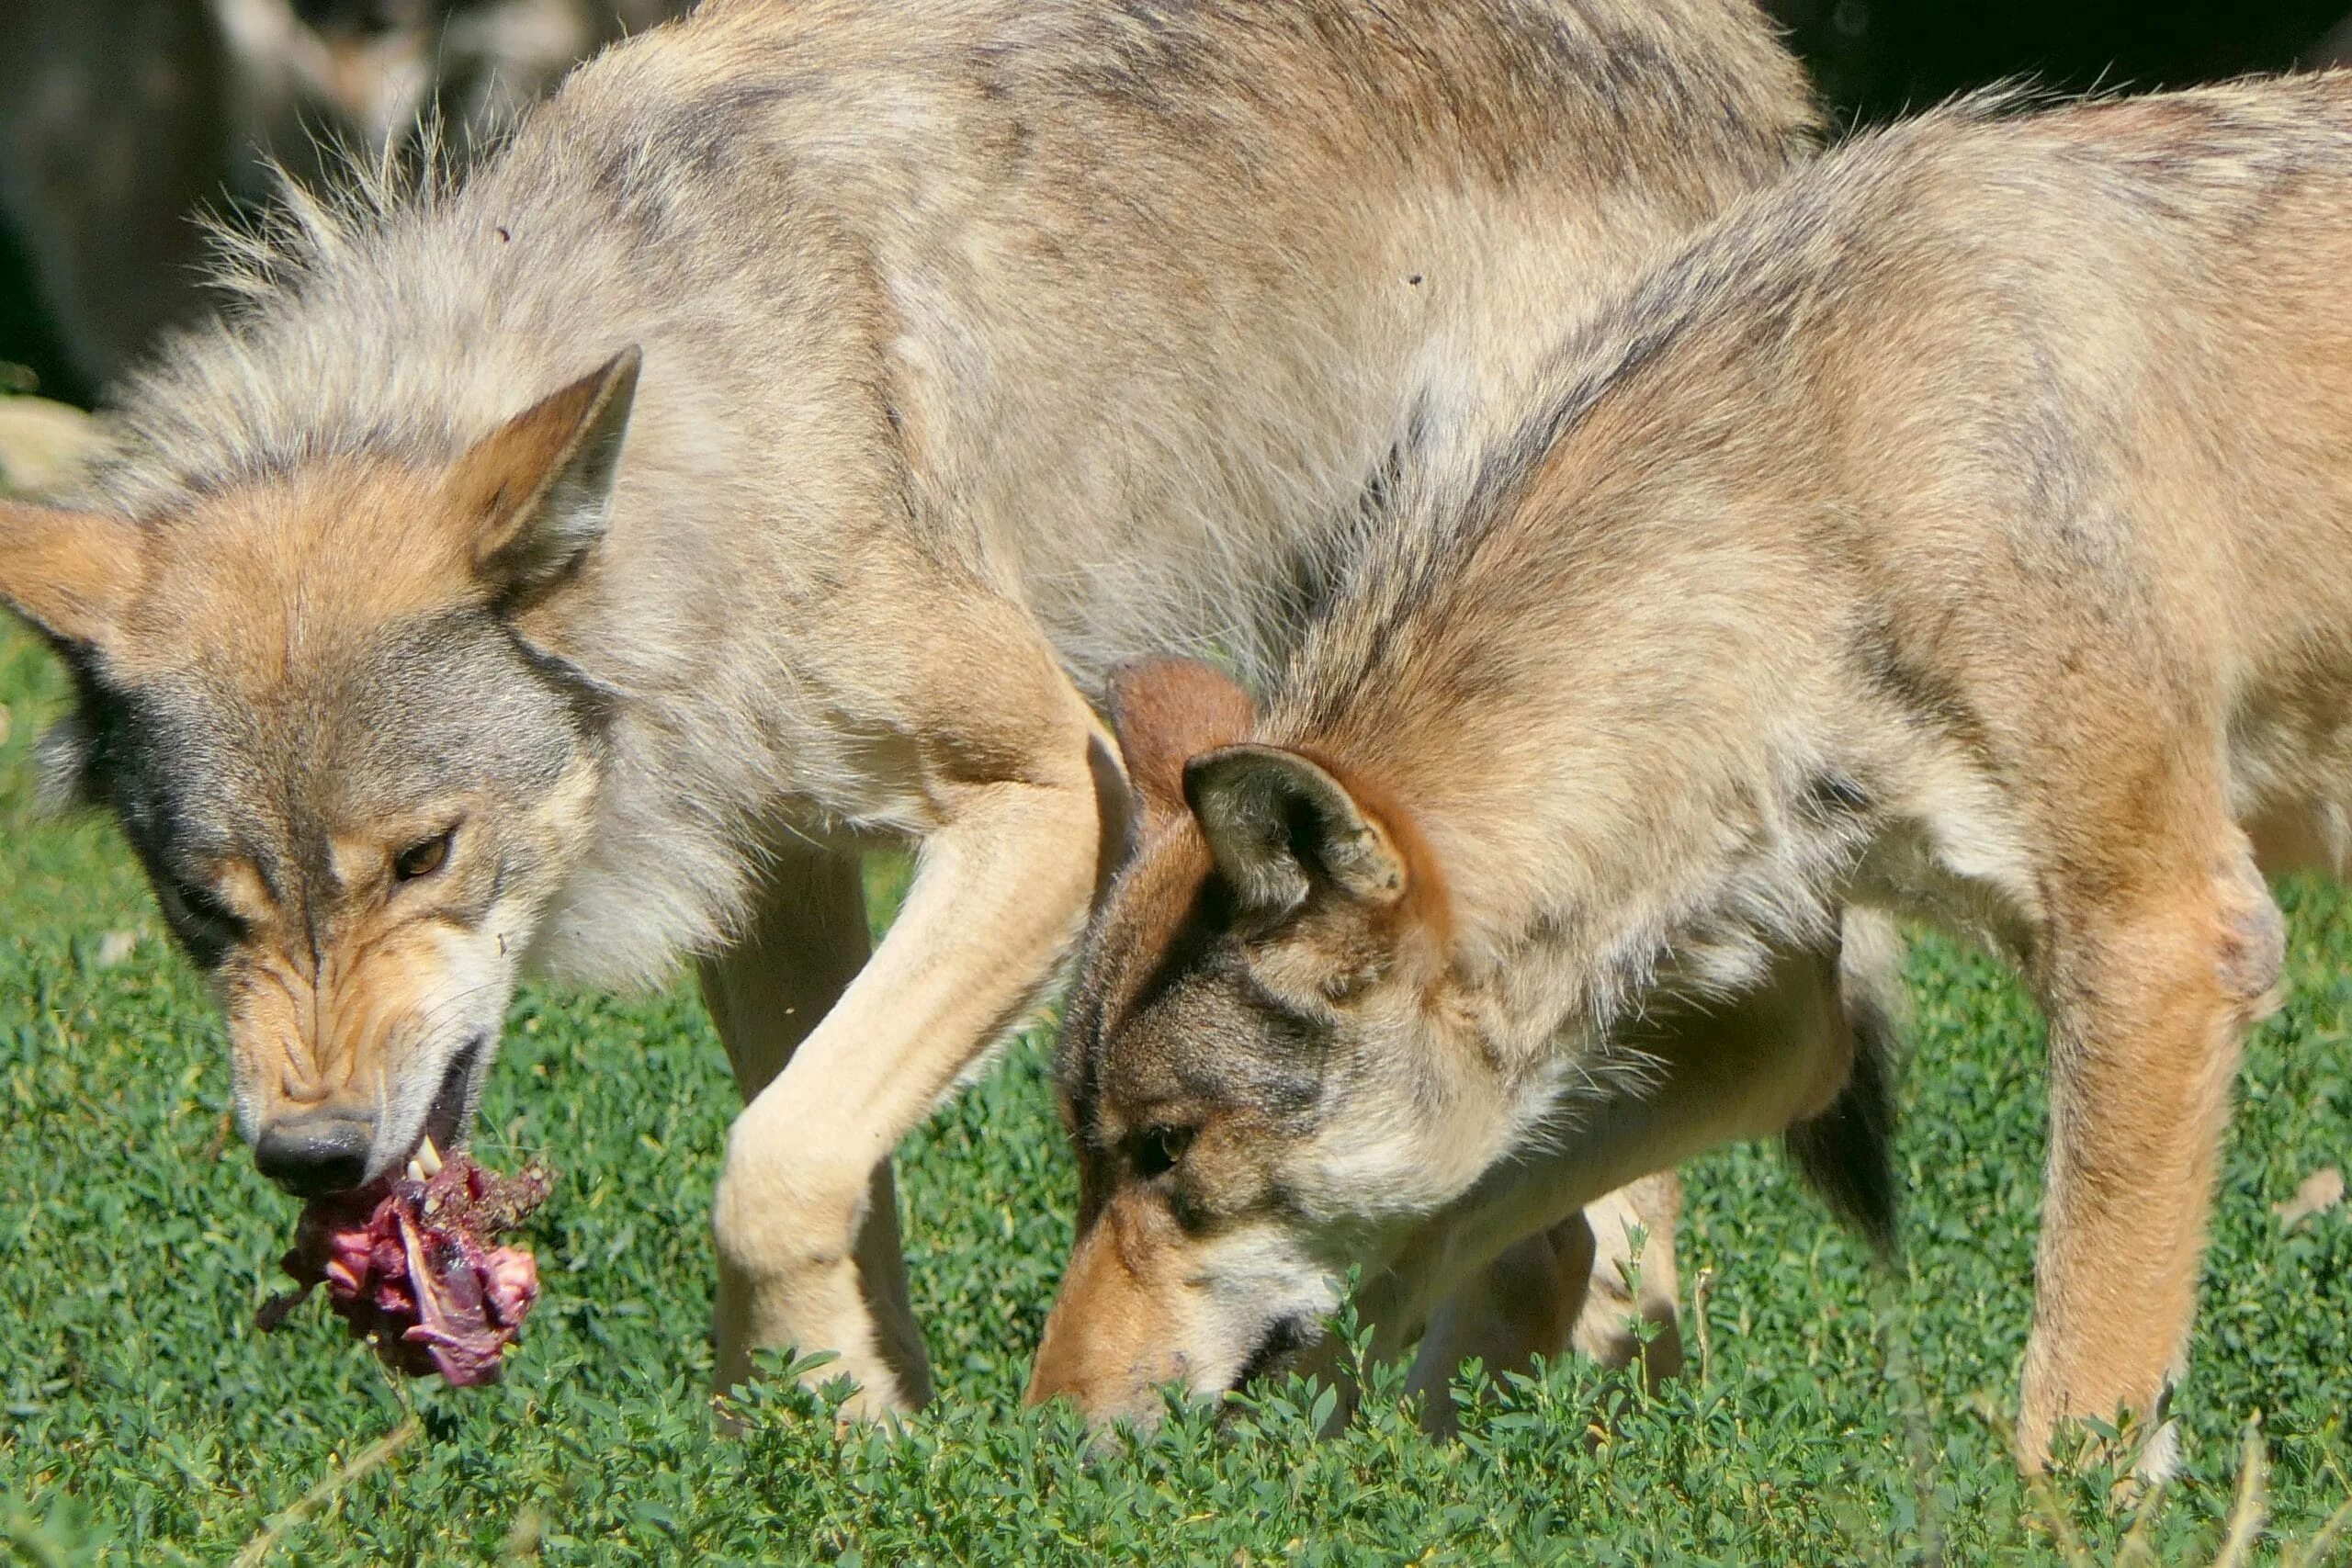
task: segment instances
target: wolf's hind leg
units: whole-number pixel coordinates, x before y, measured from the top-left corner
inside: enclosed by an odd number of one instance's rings
[[[737,943],[699,964],[703,992],[747,1103],[766,1087],[866,962],[870,947],[858,858],[793,841],[779,851],[768,873],[753,920]],[[910,1308],[890,1163],[887,1157],[875,1168],[854,1250],[858,1285],[872,1323],[867,1344],[904,1404],[919,1406],[931,1396],[926,1352]],[[749,1375],[753,1323],[775,1315],[775,1303],[759,1303],[754,1283],[722,1261],[716,1314],[717,1384],[723,1392]],[[873,1369],[854,1357],[844,1369],[870,1387],[878,1383]]]
[[[1668,1170],[1645,1177],[1598,1200],[1584,1211],[1592,1249],[1584,1295],[1570,1335],[1573,1347],[1607,1367],[1626,1366],[1638,1359],[1650,1386],[1679,1374],[1684,1359],[1679,1321],[1677,1231],[1683,1196],[1678,1176]],[[1566,1270],[1573,1261],[1564,1257],[1563,1286],[1570,1285]]]
[[[1594,1253],[1592,1232],[1581,1210],[1564,1223],[1515,1242],[1440,1304],[1423,1335],[1408,1375],[1408,1391],[1423,1398],[1422,1427],[1435,1436],[1452,1436],[1458,1422],[1450,1385],[1461,1368],[1474,1358],[1498,1381],[1507,1372],[1527,1372],[1537,1357],[1553,1358],[1564,1353],[1586,1298]]]

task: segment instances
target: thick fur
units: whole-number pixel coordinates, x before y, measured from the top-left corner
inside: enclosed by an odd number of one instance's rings
[[[2344,743],[2352,661],[2352,77],[2331,75],[2068,107],[2021,118],[1980,100],[1858,141],[1742,206],[1566,343],[1535,414],[1464,483],[1439,480],[1367,525],[1355,567],[1249,734],[1185,765],[1190,813],[1165,820],[1114,890],[1089,944],[1063,1081],[1095,1175],[1087,1228],[1048,1332],[1061,1386],[1111,1415],[1167,1375],[1216,1389],[1327,1303],[1338,1270],[1370,1266],[1379,1304],[1408,1321],[1467,1269],[1609,1188],[1724,1139],[1783,1132],[1838,1203],[1874,1229],[1883,1210],[1882,1029],[1852,996],[1831,942],[1840,925],[1900,910],[1985,938],[2015,957],[2051,1019],[2050,1178],[2018,1438],[2037,1464],[2062,1418],[2156,1409],[2181,1364],[2238,1042],[2273,1003],[2283,932],[2259,871],[2308,856],[2342,868],[2352,807]],[[1253,801],[1291,825],[1279,840],[1250,831]]]
[[[121,813],[190,945],[220,960],[249,1133],[288,1118],[372,1125],[368,1168],[387,1169],[453,1101],[463,1122],[519,963],[596,983],[643,980],[694,953],[747,1095],[718,1188],[720,1378],[741,1376],[754,1344],[834,1348],[876,1407],[919,1400],[927,1382],[895,1249],[891,1146],[1035,999],[1084,914],[1125,789],[1082,694],[1114,658],[1161,644],[1269,663],[1329,578],[1332,537],[1364,493],[1462,460],[1537,375],[1544,322],[1571,320],[1690,229],[1805,152],[1812,121],[1796,70],[1745,0],[1433,0],[1406,15],[1366,0],[956,0],[941,5],[713,0],[588,65],[469,176],[302,197],[234,259],[232,320],[182,342],[125,390],[121,450],[74,511],[0,516],[0,583],[68,652],[85,701],[51,755]],[[906,910],[866,965],[848,856],[876,836],[924,844]]]

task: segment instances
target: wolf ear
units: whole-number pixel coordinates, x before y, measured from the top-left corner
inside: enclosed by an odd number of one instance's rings
[[[570,576],[603,537],[639,375],[641,353],[632,344],[601,367],[549,395],[483,438],[460,458],[448,481],[452,499],[474,526],[473,557],[477,570],[506,609],[525,607]]]
[[[1108,706],[1134,795],[1140,800],[1146,829],[1186,812],[1184,765],[1193,755],[1243,740],[1257,719],[1251,697],[1238,683],[1213,666],[1196,660],[1159,658],[1130,661],[1114,670],[1109,680]]]
[[[1400,902],[1408,888],[1408,863],[1386,828],[1330,771],[1301,753],[1272,746],[1249,744],[1226,747],[1193,758],[1183,770],[1184,795],[1202,829],[1218,870],[1246,908],[1277,919],[1302,908],[1319,882],[1355,900],[1385,907]]]
[[[137,580],[140,542],[137,525],[128,521],[23,502],[0,500],[0,599],[60,642],[97,648],[108,640]]]

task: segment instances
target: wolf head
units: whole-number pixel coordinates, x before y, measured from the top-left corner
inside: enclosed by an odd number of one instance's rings
[[[518,962],[572,860],[598,793],[607,694],[541,638],[539,613],[585,570],[604,530],[639,367],[632,349],[510,419],[447,464],[338,457],[203,492],[176,514],[136,520],[0,501],[0,593],[49,637],[74,673],[78,708],[46,742],[51,780],[112,809],[150,877],[170,929],[212,980],[228,1015],[240,1122],[263,1169],[290,1190],[314,1195],[355,1187],[406,1161],[424,1137],[460,1145],[490,1064]]]
[[[1419,1217],[1469,1187],[1509,1135],[1496,1122],[1497,1097],[1465,1091],[1486,1070],[1448,983],[1449,905],[1437,866],[1402,807],[1325,757],[1242,740],[1253,723],[1248,697],[1207,666],[1163,660],[1121,672],[1112,704],[1141,809],[1136,850],[1089,931],[1057,1070],[1062,1110],[1080,1151],[1080,1239],[1039,1354],[1032,1397],[1073,1394],[1093,1418],[1152,1420],[1161,1382],[1215,1394],[1282,1364],[1316,1340],[1350,1264],[1378,1265]]]

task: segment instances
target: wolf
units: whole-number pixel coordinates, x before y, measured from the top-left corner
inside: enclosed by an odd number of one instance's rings
[[[1127,671],[1123,740],[1150,824],[1088,936],[1057,1074],[1082,1153],[1084,1224],[1040,1352],[1038,1394],[1071,1393],[1098,1416],[1148,1416],[1164,1379],[1212,1393],[1311,1342],[1342,1269],[1364,1267],[1372,1312],[1408,1324],[1471,1268],[1615,1185],[1726,1140],[1777,1133],[1851,1090],[1883,1107],[1883,1053],[1796,1020],[1835,1010],[1840,964],[1826,944],[1849,907],[1930,919],[2010,955],[2048,1019],[2051,1117],[2044,1210],[2016,1439],[2024,1464],[2043,1465],[2062,1421],[2138,1412],[2150,1472],[2177,1460],[2166,1399],[2181,1376],[2230,1087],[2245,1032],[2275,1005],[2284,933],[2265,874],[2301,863],[2344,868],[2352,819],[2352,73],[2021,111],[1981,97],[1852,142],[1740,205],[1561,344],[1522,423],[1472,470],[1400,491],[1260,709],[1212,670],[1159,663]],[[1865,1117],[1825,1140],[1866,1148],[1887,1134]]]
[[[238,1119],[262,1168],[297,1193],[347,1191],[465,1136],[518,974],[610,986],[651,981],[690,955],[745,1098],[717,1185],[718,1381],[731,1386],[758,1346],[833,1350],[868,1413],[920,1404],[931,1384],[900,1254],[891,1150],[1048,987],[1125,828],[1129,787],[1089,696],[1112,663],[1143,649],[1216,650],[1248,671],[1286,642],[1358,498],[1457,453],[1534,378],[1545,346],[1529,324],[1571,319],[1699,223],[1809,155],[1815,121],[1800,73],[1746,0],[1436,0],[1407,9],[1362,0],[960,0],[928,7],[713,0],[587,64],[464,178],[367,176],[337,198],[289,192],[285,221],[231,254],[229,319],[181,340],[120,394],[119,446],[75,498],[0,508],[0,589],[63,654],[79,697],[47,751],[58,787],[110,807],[228,1016]],[[892,841],[921,846],[904,910],[870,956],[856,855]]]

